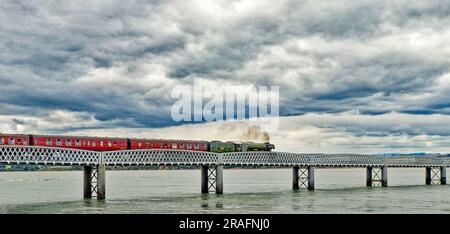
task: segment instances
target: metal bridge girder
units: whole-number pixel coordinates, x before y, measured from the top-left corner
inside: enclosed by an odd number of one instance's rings
[[[70,165],[95,165],[99,164],[112,165],[149,165],[153,164],[178,165],[249,165],[292,166],[343,167],[380,167],[384,166],[389,167],[446,167],[450,166],[450,158],[436,157],[384,157],[372,155],[354,154],[307,154],[261,151],[245,152],[218,153],[199,151],[160,149],[138,150],[106,151],[102,152],[74,149],[32,146],[20,146],[2,145],[0,148],[0,163],[41,164]]]

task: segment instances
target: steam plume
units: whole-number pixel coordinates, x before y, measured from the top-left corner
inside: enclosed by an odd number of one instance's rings
[[[269,142],[270,140],[270,136],[268,132],[261,131],[261,127],[257,125],[253,125],[244,130],[244,131],[241,138],[243,139],[241,140],[251,140]]]

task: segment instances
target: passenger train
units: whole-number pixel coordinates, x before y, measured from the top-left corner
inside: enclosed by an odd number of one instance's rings
[[[100,151],[130,150],[145,149],[171,149],[214,152],[220,153],[229,152],[262,151],[270,151],[276,147],[268,142],[261,143],[247,142],[238,142],[204,141],[182,140],[148,139],[124,138],[96,137],[80,136],[46,135],[8,134],[0,134],[0,146],[5,145],[36,146],[40,146],[66,148]]]

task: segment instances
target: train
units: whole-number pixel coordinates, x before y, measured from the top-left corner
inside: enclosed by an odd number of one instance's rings
[[[275,149],[275,145],[268,142],[258,143],[253,142],[211,141],[179,140],[153,139],[123,138],[100,137],[80,136],[50,135],[16,134],[4,134],[0,133],[0,145],[40,146],[77,149],[96,151],[136,150],[141,149],[170,149],[213,152],[219,153],[234,152],[259,151],[270,151]]]

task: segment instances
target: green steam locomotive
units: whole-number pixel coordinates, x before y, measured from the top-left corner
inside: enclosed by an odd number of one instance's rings
[[[222,153],[229,152],[236,152],[257,151],[270,151],[275,148],[274,144],[270,144],[269,142],[261,143],[247,142],[237,143],[229,141],[227,142],[216,141],[212,141],[210,142],[209,143],[209,151],[212,152]]]

